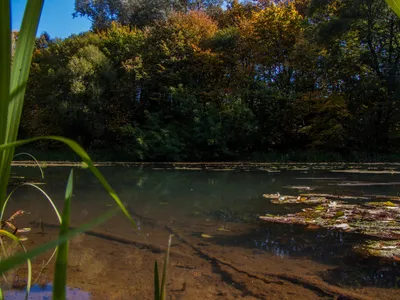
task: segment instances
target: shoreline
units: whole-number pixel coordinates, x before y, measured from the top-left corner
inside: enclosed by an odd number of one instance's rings
[[[110,161],[96,161],[93,166],[100,167],[122,167],[149,168],[154,170],[209,171],[262,171],[271,173],[283,171],[295,171],[328,170],[332,172],[338,172],[357,173],[361,172],[372,173],[399,173],[400,169],[400,162],[375,162],[371,163],[327,162],[303,163],[297,162],[286,163],[280,162],[189,162],[136,162],[122,161],[118,162]],[[39,160],[38,162],[41,167],[80,167],[85,168],[81,161],[44,161]],[[36,162],[32,160],[17,160],[12,162],[12,167],[30,167],[37,166]]]

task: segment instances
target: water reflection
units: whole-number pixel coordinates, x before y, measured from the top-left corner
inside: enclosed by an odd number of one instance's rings
[[[52,292],[53,286],[49,285],[41,286],[36,284],[31,287],[30,293],[29,300],[48,300],[52,299]],[[90,293],[77,289],[66,287],[66,298],[69,300],[87,300],[91,299]],[[16,291],[10,291],[6,292],[5,296],[5,300],[24,300],[26,295],[26,290],[20,290]]]

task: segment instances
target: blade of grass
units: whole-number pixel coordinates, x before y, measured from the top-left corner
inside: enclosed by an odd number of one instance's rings
[[[5,128],[0,128],[1,139],[0,143],[7,143],[15,141],[17,137],[24,99],[25,90],[27,84],[36,34],[39,21],[43,5],[43,0],[27,1],[26,7],[16,46],[11,70],[8,69],[11,63],[11,44],[10,21],[11,11],[9,1],[1,1],[1,25],[6,27],[0,30],[1,36],[1,48],[4,52],[1,56],[1,67],[4,74],[2,77],[1,87],[8,85],[4,93],[9,93],[4,99],[0,99],[1,102],[0,119],[6,120]],[[11,164],[14,148],[10,148],[1,152],[0,171],[1,176],[0,185],[0,207],[3,203],[5,197],[10,174]]]
[[[0,74],[0,115],[1,113],[0,122],[0,143],[5,143],[5,135],[2,133],[5,133],[7,120],[6,115],[8,108],[10,86],[11,64],[11,21],[10,17],[11,13],[10,0],[4,0],[0,2],[0,67],[1,65]]]
[[[54,276],[53,285],[53,298],[62,300],[66,299],[67,272],[68,266],[68,241],[61,243],[58,247],[56,261]],[[70,220],[71,206],[71,202],[73,187],[73,169],[72,169],[69,176],[65,196],[65,201],[61,225],[59,233],[60,237],[68,234]]]
[[[169,262],[170,251],[172,238],[172,235],[170,235],[169,238],[167,250],[165,257],[163,269],[162,281],[161,286],[161,292],[160,299],[165,300],[166,298],[166,288],[167,274],[167,270]]]
[[[0,2],[0,67],[1,65],[0,72],[0,143],[6,143],[6,138],[7,116],[10,92],[11,62],[11,10],[10,1],[5,0]],[[7,165],[5,159],[6,155],[6,151],[0,151],[0,174],[2,174],[0,182],[0,205],[5,197],[9,173],[6,176],[7,170]]]
[[[157,261],[155,261],[154,270],[154,294],[155,300],[160,300],[160,291],[159,278],[158,265]]]
[[[0,151],[10,148],[14,148],[20,146],[40,140],[53,140],[61,142],[65,144],[71,148],[76,154],[80,156],[82,160],[86,163],[88,167],[101,183],[105,189],[114,200],[125,215],[136,228],[136,223],[130,215],[128,211],[125,207],[120,199],[104,177],[98,169],[94,166],[93,162],[90,157],[87,153],[79,144],[72,140],[63,137],[57,136],[44,136],[42,137],[37,137],[18,141],[6,144],[0,145]]]
[[[387,3],[391,8],[397,15],[398,16],[400,17],[400,0],[386,0]]]
[[[0,261],[0,274],[4,273],[27,260],[27,259],[31,259],[47,251],[56,247],[62,243],[67,241],[81,233],[82,233],[104,222],[110,218],[115,215],[119,208],[114,208],[116,209],[111,210],[89,222],[73,230],[69,230],[68,233],[58,237],[57,239],[43,244],[34,248],[26,253],[19,253],[9,258]]]
[[[27,283],[25,299],[29,299],[28,298],[30,291],[31,285],[32,271],[32,267],[31,262],[29,258],[26,258],[23,262],[26,260],[28,269]],[[0,235],[3,235],[9,238],[20,245],[24,251],[25,254],[28,252],[23,244],[16,236],[5,230],[0,229]]]
[[[23,106],[25,91],[28,79],[35,42],[37,29],[43,5],[44,0],[37,0],[33,1],[27,1],[27,3],[21,27],[16,45],[15,55],[13,59],[13,63],[11,69],[11,81],[10,90],[11,94],[16,93],[10,101],[8,112],[7,133],[6,141],[10,142],[16,140]]]
[[[56,206],[49,196],[46,192],[36,185],[32,183],[22,183],[13,189],[9,194],[5,201],[0,213],[0,221],[3,221],[4,213],[4,212],[11,197],[16,190],[24,186],[28,186],[33,187],[40,191],[45,197],[49,202],[53,209],[61,225],[61,217]]]
[[[62,220],[58,210],[54,202],[46,192],[42,189],[36,185],[31,183],[22,183],[16,187],[10,192],[3,205],[0,215],[0,222],[3,221],[4,213],[8,203],[15,191],[24,186],[27,186],[32,187],[40,191],[44,197],[45,197],[52,207],[58,219],[60,224],[61,224]],[[43,270],[51,261],[55,255],[57,251],[57,247],[53,252],[49,259],[44,263],[43,264],[41,268]],[[34,281],[35,282],[39,279],[40,273],[39,273]]]
[[[39,163],[34,156],[29,153],[25,152],[20,152],[22,153],[18,153],[13,156],[13,160],[16,157],[23,155],[29,156],[29,157],[33,159],[35,163],[38,167],[41,173],[41,176],[43,180],[44,178],[44,173],[42,168]]]

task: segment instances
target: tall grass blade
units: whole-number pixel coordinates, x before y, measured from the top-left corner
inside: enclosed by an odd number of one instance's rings
[[[0,143],[5,143],[5,134],[7,118],[5,117],[7,114],[9,99],[10,82],[11,66],[11,28],[10,9],[11,9],[9,0],[0,1],[0,67],[1,65],[0,74],[0,139]]]
[[[159,278],[158,265],[157,261],[155,261],[154,270],[154,294],[155,300],[160,300],[160,291]]]
[[[400,0],[386,0],[387,3],[398,16],[400,17]]]
[[[33,187],[40,191],[45,197],[49,202],[53,209],[61,225],[61,217],[56,206],[50,197],[46,192],[36,185],[32,183],[22,183],[16,187],[10,192],[3,205],[1,210],[0,217],[0,221],[3,221],[4,213],[8,203],[11,198],[11,197],[16,190],[24,186],[28,186]]]
[[[32,267],[31,262],[29,258],[28,258],[24,260],[25,261],[26,260],[28,269],[27,282],[26,292],[25,299],[27,300],[29,296],[31,285],[32,271]],[[20,245],[24,251],[25,255],[27,252],[25,247],[23,244],[16,236],[5,230],[0,229],[0,235],[6,236],[7,237]]]
[[[42,180],[43,178],[44,180],[44,174],[43,170],[41,166],[34,156],[29,153],[25,152],[20,152],[22,153],[18,153],[13,156],[13,160],[16,157],[23,155],[25,155],[31,158],[32,158],[32,161],[33,159],[35,163],[38,167],[41,173]]]
[[[53,140],[61,142],[69,146],[76,154],[80,156],[82,160],[86,163],[88,167],[101,183],[105,189],[114,200],[125,215],[131,222],[135,226],[137,225],[115,192],[101,173],[94,165],[93,162],[85,150],[78,144],[74,141],[67,138],[62,137],[58,136],[44,136],[42,137],[37,137],[18,141],[2,145],[0,145],[0,151],[11,148],[14,148],[20,146],[40,140]]]
[[[26,7],[21,27],[16,45],[15,53],[11,70],[11,79],[10,92],[13,96],[10,102],[8,112],[7,133],[7,137],[6,141],[10,142],[16,140],[23,106],[25,91],[28,79],[35,42],[37,29],[43,5],[43,0],[37,0],[33,1],[27,1]]]
[[[53,285],[53,298],[55,299],[66,300],[67,271],[68,267],[68,241],[61,243],[58,247],[56,261],[54,276]],[[59,233],[60,238],[61,237],[68,234],[70,220],[71,206],[71,202],[73,187],[73,170],[71,170],[68,180],[65,196],[65,201],[64,208],[62,216],[62,221]]]
[[[167,274],[167,270],[169,262],[170,251],[172,238],[172,235],[170,235],[169,238],[167,250],[167,253],[166,253],[164,262],[162,279],[161,288],[161,293],[160,298],[161,300],[165,300],[166,298],[166,288]]]
[[[0,144],[6,143],[7,114],[8,112],[8,106],[10,99],[10,87],[11,65],[11,18],[10,20],[11,10],[10,1],[6,0],[0,2],[0,74]],[[0,174],[2,174],[0,182],[0,204],[1,204],[6,194],[6,190],[9,176],[10,168],[6,163],[5,159],[6,155],[6,151],[0,151]]]
[[[42,189],[36,185],[32,183],[22,183],[13,189],[9,194],[4,204],[3,205],[0,216],[0,221],[2,221],[3,220],[4,212],[8,203],[11,198],[11,197],[16,190],[24,186],[29,186],[39,190],[48,201],[52,207],[58,219],[60,224],[61,224],[62,220],[59,212],[55,204],[48,194]],[[57,247],[53,252],[49,259],[48,258],[47,262],[42,265],[42,269],[44,269],[51,261],[55,255],[57,250]],[[40,275],[40,273],[39,273],[36,278],[34,282],[36,282],[38,279]]]
[[[1,86],[10,86],[2,94],[7,92],[8,96],[0,100],[7,102],[1,104],[0,119],[6,120],[5,128],[0,128],[1,143],[9,143],[15,141],[17,137],[24,99],[24,96],[30,68],[38,24],[43,5],[43,0],[27,1],[27,3],[21,27],[15,49],[15,53],[10,72],[9,68],[11,61],[11,36],[9,23],[11,14],[9,1],[1,0],[1,25],[7,27],[1,29],[1,48],[5,55],[1,54],[2,59],[1,72],[5,72],[1,79]],[[0,172],[1,176],[0,185],[0,204],[1,206],[5,198],[7,186],[9,179],[12,159],[14,148],[10,148],[0,152]],[[8,76],[7,72],[11,73]]]
[[[19,253],[13,256],[6,259],[0,261],[0,275],[8,271],[18,265],[22,263],[28,259],[31,259],[47,251],[56,247],[62,243],[67,241],[81,233],[82,233],[104,222],[110,218],[115,215],[119,208],[115,208],[83,225],[73,230],[69,230],[68,233],[58,237],[57,239],[46,243],[36,247],[26,253]]]

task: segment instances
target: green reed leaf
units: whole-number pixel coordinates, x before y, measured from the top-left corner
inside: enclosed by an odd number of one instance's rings
[[[157,261],[155,261],[154,268],[154,299],[156,300],[160,300],[160,291],[159,278],[158,265]]]
[[[4,0],[0,2],[0,67],[1,65],[0,72],[0,143],[5,143],[5,134],[6,129],[7,115],[9,99],[11,68],[11,36],[10,1]]]
[[[387,3],[391,8],[397,15],[398,16],[400,17],[400,0],[386,0]]]
[[[32,271],[32,267],[31,262],[29,258],[25,258],[21,263],[22,263],[25,261],[27,262],[28,272],[27,278],[28,278],[26,290],[26,294],[25,299],[29,299],[28,298],[30,291],[31,285]],[[7,237],[20,245],[24,251],[25,255],[27,253],[26,249],[22,242],[16,236],[5,230],[1,229],[0,230],[0,235],[6,236]]]
[[[161,291],[160,298],[161,300],[165,300],[166,298],[166,290],[167,274],[167,270],[169,262],[170,252],[171,245],[172,239],[172,235],[169,236],[167,251],[165,257],[163,269],[162,281],[161,286]]]
[[[18,132],[25,94],[36,36],[37,29],[43,5],[43,0],[26,1],[27,3],[21,27],[15,47],[15,54],[11,62],[11,33],[10,28],[11,8],[8,0],[2,0],[0,6],[0,22],[1,27],[0,32],[1,52],[0,57],[1,69],[0,86],[1,90],[0,109],[0,144],[14,142],[17,138]],[[10,172],[14,148],[8,148],[0,152],[0,207],[5,198]]]
[[[54,276],[53,285],[53,298],[62,300],[66,299],[67,272],[68,266],[68,241],[61,243],[58,247],[56,261]],[[61,237],[68,234],[70,220],[71,208],[71,203],[73,188],[73,169],[72,169],[69,176],[65,196],[65,201],[60,230],[58,235]]]
[[[61,244],[86,231],[104,222],[110,218],[115,215],[119,208],[115,208],[87,223],[73,230],[69,230],[66,234],[60,236],[55,240],[46,243],[34,248],[26,253],[19,253],[13,256],[6,259],[0,261],[0,274],[4,273],[27,260],[27,259],[31,259],[47,251],[56,247]]]
[[[105,189],[114,200],[125,215],[131,222],[135,227],[136,225],[135,221],[132,218],[122,202],[105,178],[98,169],[94,166],[93,162],[87,153],[79,144],[74,141],[70,139],[58,136],[44,136],[42,137],[37,137],[6,144],[4,145],[0,145],[0,151],[11,148],[14,148],[20,146],[40,140],[53,140],[61,142],[69,146],[76,154],[80,156],[83,161],[88,165],[88,167],[101,183]]]
[[[37,29],[43,5],[43,0],[37,0],[33,1],[27,1],[26,7],[21,27],[16,45],[15,52],[11,69],[11,77],[10,92],[12,96],[10,100],[8,111],[7,132],[7,136],[6,141],[10,142],[16,140],[24,101],[24,96],[29,74],[36,36]]]

